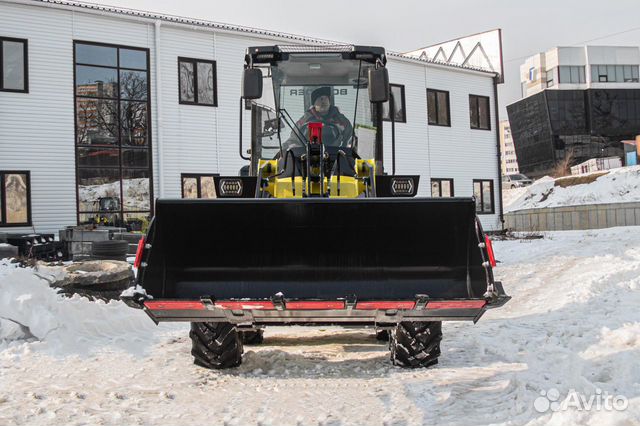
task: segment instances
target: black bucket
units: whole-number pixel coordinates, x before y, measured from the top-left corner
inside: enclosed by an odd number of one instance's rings
[[[208,295],[218,299],[267,299],[280,292],[288,299],[321,299],[354,298],[361,300],[405,300],[423,294],[433,299],[480,298],[486,290],[487,282],[476,225],[475,204],[471,198],[385,198],[331,199],[310,198],[306,199],[225,199],[203,200],[157,200],[154,219],[147,238],[152,247],[145,252],[144,261],[148,264],[139,271],[140,283],[155,298],[192,299]]]

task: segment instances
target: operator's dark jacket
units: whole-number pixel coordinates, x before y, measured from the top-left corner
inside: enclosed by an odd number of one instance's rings
[[[350,122],[338,109],[338,108],[332,105],[324,116],[318,113],[313,106],[306,111],[305,113],[296,123],[297,128],[300,129],[305,124],[311,122],[321,122],[327,125],[333,125],[339,129],[341,133],[342,139],[346,144],[351,138],[353,129]],[[293,132],[287,142],[288,144],[291,143],[298,145],[299,141]]]

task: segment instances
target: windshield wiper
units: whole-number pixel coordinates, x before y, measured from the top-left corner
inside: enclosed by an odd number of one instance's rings
[[[283,116],[285,122],[292,130],[293,134],[295,134],[302,144],[306,146],[306,142],[304,136],[300,130],[297,126],[292,118],[288,112],[285,108],[280,108],[279,111],[284,113],[287,116]],[[290,123],[288,120],[291,120],[291,125]]]
[[[355,138],[355,133],[357,116],[358,102],[359,93],[360,85],[360,76],[362,68],[362,60],[359,61],[357,80],[356,87],[356,92],[354,112],[354,117],[352,127],[351,143],[351,147],[353,147],[356,141]]]

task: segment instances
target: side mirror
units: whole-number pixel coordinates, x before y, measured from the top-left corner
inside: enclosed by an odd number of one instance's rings
[[[376,69],[369,69],[368,78],[369,76],[369,94],[370,102],[373,103],[387,102],[389,99],[389,82],[388,71],[384,66]]]
[[[263,82],[262,71],[258,68],[245,68],[243,74],[242,98],[247,99],[258,99],[262,97]]]

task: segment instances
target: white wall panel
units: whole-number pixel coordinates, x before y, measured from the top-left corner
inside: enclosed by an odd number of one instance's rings
[[[493,80],[487,77],[469,73],[429,66],[426,71],[428,88],[449,91],[451,117],[451,127],[429,126],[429,140],[430,154],[429,161],[432,177],[441,178],[453,178],[455,195],[467,197],[473,195],[473,179],[490,179],[494,181],[494,202],[496,215],[480,215],[483,226],[488,229],[495,229],[499,227],[500,195],[498,189],[499,172],[496,125]],[[470,129],[469,97],[470,94],[490,97],[491,130]]]
[[[0,3],[0,35],[28,39],[29,79],[29,93],[18,93],[0,92],[0,170],[31,170],[32,221],[37,232],[55,232],[63,226],[76,224],[76,206],[74,132],[72,36],[72,17],[70,12],[3,3]],[[0,232],[24,232],[26,228],[0,228]]]
[[[238,130],[240,88],[245,50],[248,46],[276,44],[276,40],[218,31],[210,28],[179,26],[163,21],[160,27],[160,54],[155,51],[155,27],[153,22],[80,10],[63,10],[43,4],[23,5],[0,2],[2,21],[0,35],[29,39],[29,94],[0,93],[0,169],[31,169],[33,220],[37,231],[53,231],[76,222],[76,205],[73,94],[73,39],[150,48],[153,166],[155,195],[159,196],[158,173],[162,172],[165,184],[164,197],[181,197],[180,173],[216,173],[235,175],[246,162],[238,154]],[[420,196],[430,196],[430,177],[453,178],[456,196],[472,196],[472,179],[494,179],[496,211],[499,212],[498,172],[492,76],[398,60],[392,58],[389,65],[391,83],[405,85],[407,123],[396,123],[396,172],[403,174],[420,174],[421,180]],[[178,97],[178,56],[217,61],[217,106],[180,105]],[[427,126],[426,87],[450,91],[452,127]],[[491,131],[471,130],[469,122],[469,93],[491,97]],[[391,124],[385,121],[385,170],[391,173]],[[245,150],[250,144],[250,114],[243,111]],[[161,70],[161,110],[158,114],[156,82],[156,60]],[[483,225],[491,229],[499,227],[497,215],[482,216]],[[161,134],[163,163],[159,168],[159,140]]]

